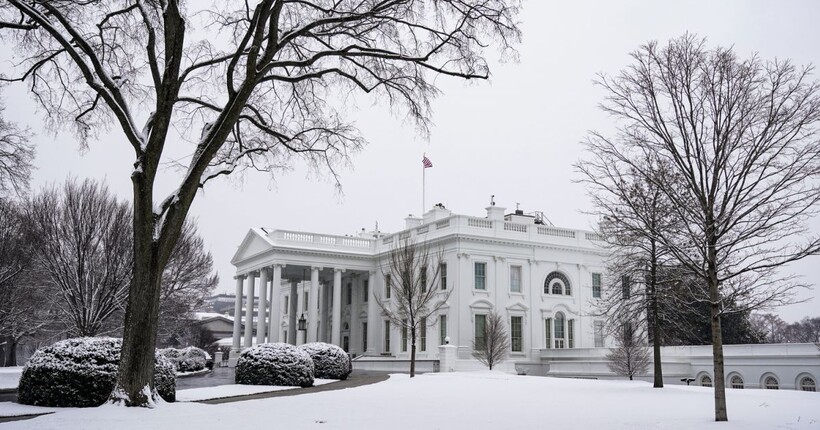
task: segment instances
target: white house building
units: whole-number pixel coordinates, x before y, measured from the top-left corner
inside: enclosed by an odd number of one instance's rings
[[[497,311],[506,319],[511,339],[508,366],[527,373],[563,376],[612,377],[603,358],[611,342],[603,336],[603,321],[597,320],[587,312],[600,294],[606,254],[596,233],[544,225],[539,217],[526,215],[520,209],[506,215],[504,207],[487,206],[485,218],[455,214],[438,204],[421,218],[407,217],[405,229],[394,234],[364,231],[355,237],[283,230],[250,229],[231,261],[236,268],[236,297],[258,298],[260,314],[271,316],[255,320],[256,331],[247,323],[242,334],[240,318],[234,318],[232,347],[235,352],[259,342],[300,343],[318,341],[334,343],[357,357],[354,366],[375,369],[405,369],[410,347],[407,336],[383,316],[375,298],[389,298],[387,261],[390,250],[407,238],[442,255],[440,289],[452,291],[447,301],[417,342],[420,370],[436,370],[445,360],[449,369],[479,368],[478,363],[471,359],[471,345],[490,311]],[[670,369],[667,380],[680,383],[680,378],[692,377],[705,384],[709,375],[697,350],[689,349],[680,354],[670,350]],[[820,355],[813,357],[806,347],[794,353],[801,356],[791,361],[805,370],[791,369],[784,388],[817,381],[820,371]],[[245,304],[245,321],[253,321],[253,302]],[[244,305],[237,298],[234,312],[240,315]],[[727,354],[727,366],[731,365],[733,354]],[[811,379],[791,381],[797,375]]]

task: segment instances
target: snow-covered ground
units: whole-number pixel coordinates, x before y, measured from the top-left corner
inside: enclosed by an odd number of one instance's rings
[[[301,387],[287,386],[265,386],[232,384],[212,387],[208,387],[179,390],[176,393],[176,400],[182,402],[188,402],[213,399],[270,392],[298,389]],[[339,382],[337,380],[323,379],[314,379],[314,386],[322,385],[335,382]],[[0,409],[0,415],[2,415],[2,409]]]
[[[349,389],[215,405],[192,403],[163,404],[153,410],[107,406],[91,409],[68,409],[35,419],[4,424],[4,429],[127,429],[169,428],[224,429],[226,425],[247,428],[266,428],[276,423],[277,428],[362,429],[521,429],[544,428],[567,429],[773,429],[820,429],[820,394],[781,390],[728,390],[729,423],[713,423],[713,393],[709,388],[678,386],[656,389],[644,382],[577,380],[521,376],[490,372],[467,373],[422,374],[411,380],[407,375],[393,375],[385,382]]]
[[[16,367],[0,367],[0,390],[17,388],[18,384],[22,372],[23,366],[18,366]]]

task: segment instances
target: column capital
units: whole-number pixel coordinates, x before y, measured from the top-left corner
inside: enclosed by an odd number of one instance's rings
[[[244,274],[237,274],[232,278],[236,280],[245,279],[246,275]]]
[[[325,268],[321,266],[311,266],[311,270],[314,271],[322,270]]]
[[[333,269],[335,273],[342,273],[346,271],[346,269],[342,268],[335,268]]]

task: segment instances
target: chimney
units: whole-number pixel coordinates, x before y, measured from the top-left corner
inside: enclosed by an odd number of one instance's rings
[[[504,216],[505,208],[498,206],[492,205],[487,207],[486,206],[487,214],[487,219],[492,220],[503,220]]]
[[[420,218],[415,217],[411,214],[410,213],[405,219],[406,224],[405,229],[410,229],[421,225],[422,223],[422,219]]]

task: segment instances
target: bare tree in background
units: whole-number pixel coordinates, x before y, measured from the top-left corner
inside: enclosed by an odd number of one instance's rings
[[[475,317],[485,317],[484,326],[480,333],[476,333],[477,337],[472,342],[472,356],[482,363],[488,366],[490,371],[498,364],[505,360],[510,349],[510,339],[504,319],[497,311],[491,311],[490,313]]]
[[[805,222],[820,209],[820,146],[817,133],[820,122],[820,99],[818,83],[811,80],[812,67],[799,68],[784,60],[765,62],[756,57],[740,60],[730,48],[707,49],[703,40],[687,34],[662,46],[652,41],[632,54],[633,64],[614,77],[602,76],[598,82],[608,94],[601,108],[617,120],[618,131],[614,138],[593,134],[596,147],[605,148],[619,164],[641,171],[643,155],[651,152],[668,164],[682,181],[668,183],[646,172],[643,176],[663,190],[685,227],[676,235],[658,237],[685,269],[695,274],[707,287],[706,294],[693,290],[692,296],[710,305],[714,369],[715,421],[727,421],[721,316],[728,311],[739,311],[781,305],[792,301],[795,289],[802,286],[792,277],[779,274],[780,266],[820,252],[820,238],[809,236]]]
[[[117,314],[122,311],[128,286],[131,282],[132,268],[131,226],[130,221],[131,207],[125,202],[117,201],[105,185],[100,185],[89,179],[80,182],[70,178],[61,189],[54,188],[46,189],[34,197],[29,205],[28,214],[41,244],[36,254],[36,261],[44,282],[60,291],[60,309],[70,336],[93,336],[119,329]]]
[[[646,328],[653,344],[654,368],[654,387],[663,388],[661,347],[663,343],[662,321],[675,322],[675,318],[664,318],[661,312],[671,307],[661,305],[661,300],[669,301],[677,296],[665,294],[675,284],[672,256],[659,236],[673,237],[681,226],[671,202],[657,183],[675,183],[675,179],[663,178],[674,174],[668,164],[651,153],[643,154],[640,170],[618,162],[618,156],[610,152],[605,140],[595,137],[587,140],[588,158],[575,166],[584,176],[582,182],[586,183],[595,208],[594,213],[599,219],[599,230],[606,243],[610,257],[607,263],[607,286],[600,299],[593,302],[598,314],[604,318],[605,327],[618,327],[621,321],[641,322],[636,329]],[[657,180],[645,180],[644,174],[655,175]],[[632,288],[632,281],[644,288]]]
[[[30,135],[28,131],[19,129],[16,125],[5,120],[4,115],[5,107],[0,103],[0,199],[12,193],[21,194],[28,189],[34,154],[33,146],[29,143]]]
[[[416,342],[422,330],[426,330],[437,323],[436,315],[449,299],[452,289],[442,290],[440,286],[440,278],[442,259],[440,253],[431,256],[427,245],[416,244],[408,238],[400,241],[389,251],[387,266],[384,270],[384,275],[390,279],[391,298],[388,298],[374,292],[374,296],[382,312],[390,321],[392,326],[408,331],[411,345],[410,377],[414,377],[417,346]]]
[[[247,167],[268,171],[290,167],[295,156],[337,179],[336,168],[365,143],[354,124],[342,116],[354,94],[367,92],[405,115],[425,133],[431,119],[430,102],[438,93],[435,76],[442,75],[466,79],[486,79],[489,74],[484,52],[493,41],[506,59],[517,55],[512,47],[521,39],[517,21],[520,0],[263,0],[254,5],[239,1],[218,2],[207,10],[192,1],[183,8],[178,0],[93,0],[84,2],[7,0],[0,5],[0,28],[4,40],[15,47],[18,59],[3,81],[25,81],[46,113],[50,126],[72,128],[82,143],[114,123],[134,152],[134,171],[128,172],[133,183],[134,279],[129,292],[120,370],[112,401],[147,407],[155,397],[151,388],[160,293],[160,279],[197,191],[210,180]],[[155,199],[154,186],[166,147],[176,132],[192,149],[172,194]],[[207,29],[200,32],[188,31],[195,27]]]
[[[633,380],[634,376],[646,373],[650,366],[652,360],[650,351],[648,347],[640,343],[631,325],[627,323],[622,323],[615,331],[616,346],[604,357],[608,360],[607,364],[611,371],[621,376],[627,376],[629,380]]]
[[[158,340],[160,345],[169,345],[173,337],[186,343],[192,329],[193,312],[204,304],[206,298],[210,296],[219,283],[219,278],[213,271],[213,259],[210,253],[205,251],[205,246],[202,238],[198,233],[195,223],[191,221],[186,221],[180,238],[175,246],[163,273],[160,303]]]

